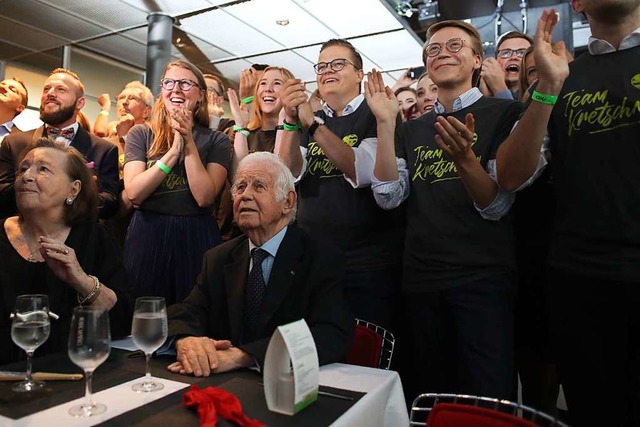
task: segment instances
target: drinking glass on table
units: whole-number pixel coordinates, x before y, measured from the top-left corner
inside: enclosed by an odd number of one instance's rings
[[[68,347],[68,353],[72,362],[84,370],[85,374],[85,402],[74,406],[69,409],[69,413],[76,417],[88,417],[106,412],[106,405],[94,402],[92,398],[92,375],[95,369],[105,361],[109,356],[111,345],[110,331],[108,311],[92,307],[81,307],[74,308],[70,329]]]
[[[131,335],[133,343],[141,350],[145,353],[146,365],[146,373],[143,381],[132,386],[133,390],[139,392],[150,392],[163,389],[165,385],[151,378],[149,363],[152,353],[161,347],[164,343],[167,337],[167,318],[165,300],[161,297],[140,297],[136,299],[133,318]]]
[[[15,310],[12,314],[11,336],[15,344],[26,351],[27,357],[27,367],[25,380],[12,386],[12,390],[19,392],[29,392],[40,388],[44,386],[44,382],[40,381],[36,381],[32,379],[32,357],[35,350],[44,342],[48,339],[50,332],[49,304],[47,295],[37,294],[31,295],[21,295],[16,298]]]

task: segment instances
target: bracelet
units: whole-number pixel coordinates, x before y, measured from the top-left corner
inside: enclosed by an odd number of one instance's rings
[[[109,116],[109,114],[110,114],[108,110],[104,109],[103,109],[97,114],[102,115]]]
[[[246,128],[244,128],[238,125],[235,125],[232,127],[233,131],[240,133],[246,137],[248,137],[250,134],[250,130]]]
[[[280,130],[284,130],[284,126],[282,125],[277,125],[275,128],[276,131]]]
[[[300,123],[292,124],[286,122],[286,120],[284,120],[282,125],[284,130],[289,131],[296,131],[301,129],[301,127]]]
[[[157,160],[155,164],[155,166],[156,166],[167,175],[169,175],[171,171],[171,168],[169,167],[160,160]]]
[[[253,102],[254,98],[254,96],[249,96],[245,98],[244,98],[239,102],[242,104],[247,104]]]
[[[83,298],[81,298],[79,292],[77,295],[77,300],[80,306],[87,304],[88,305],[93,304],[98,297],[101,291],[102,285],[96,276],[88,275],[94,282],[94,286],[90,293]]]
[[[559,96],[553,95],[542,94],[534,90],[531,96],[531,99],[540,103],[550,105],[555,105],[557,101],[558,97]]]

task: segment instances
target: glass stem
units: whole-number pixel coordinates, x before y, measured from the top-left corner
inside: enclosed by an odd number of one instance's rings
[[[150,353],[146,353],[145,355],[146,361],[146,365],[145,382],[147,383],[151,383],[152,381],[150,372],[150,368],[149,364],[152,354]]]
[[[26,352],[27,356],[27,360],[26,377],[26,381],[31,382],[32,382],[32,361],[33,351],[28,351]]]
[[[89,407],[93,406],[92,395],[92,377],[93,371],[89,371],[85,370],[85,379],[86,377],[85,386],[85,395],[86,405]]]

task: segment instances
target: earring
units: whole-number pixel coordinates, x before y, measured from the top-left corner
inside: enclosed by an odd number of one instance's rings
[[[74,200],[73,198],[69,197],[68,197],[65,202],[68,205],[72,205],[72,204]]]

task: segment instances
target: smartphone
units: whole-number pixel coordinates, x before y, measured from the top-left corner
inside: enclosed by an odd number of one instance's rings
[[[407,72],[407,76],[411,79],[413,80],[417,80],[426,70],[424,66],[417,66],[419,67],[414,67],[410,68]]]
[[[270,66],[267,64],[252,64],[251,67],[258,71],[262,71],[268,67]]]

